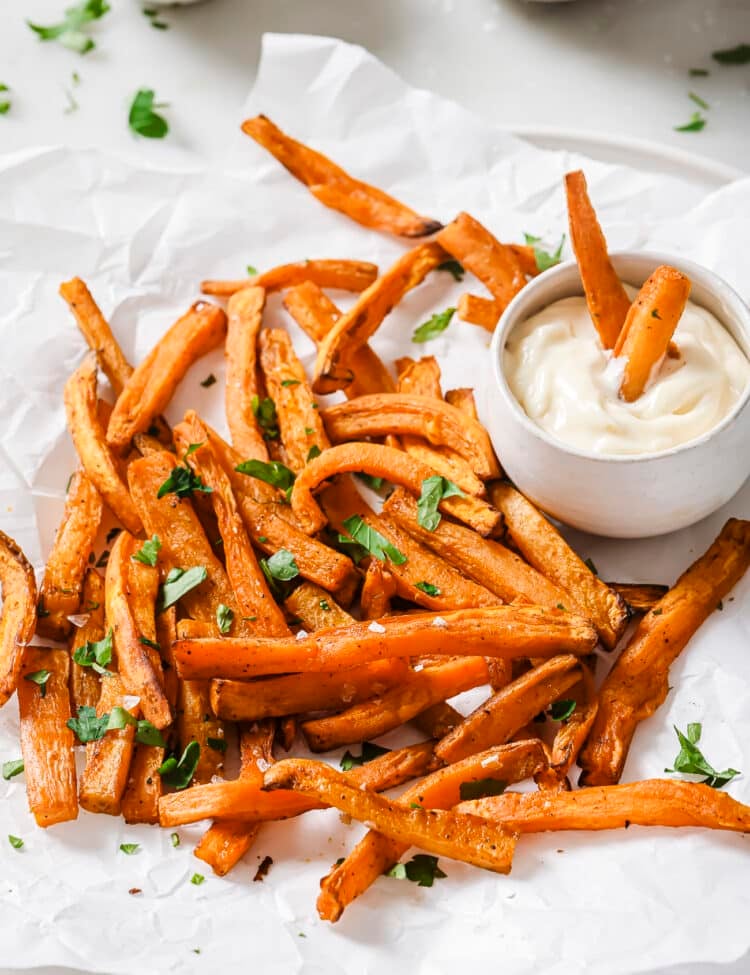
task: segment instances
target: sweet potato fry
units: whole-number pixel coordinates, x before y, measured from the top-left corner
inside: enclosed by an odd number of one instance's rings
[[[192,617],[210,622],[218,634],[216,615],[220,603],[228,606],[235,614],[235,620],[240,616],[235,597],[223,567],[214,554],[188,498],[179,498],[174,494],[168,494],[159,499],[156,494],[175,466],[174,456],[165,451],[159,454],[152,454],[134,461],[129,465],[128,478],[134,502],[144,522],[147,534],[159,536],[162,546],[159,555],[161,563],[167,571],[175,568],[206,567],[207,580],[185,595],[180,602]]]
[[[351,292],[361,292],[377,278],[378,267],[368,262],[352,260],[318,260],[301,261],[278,266],[251,278],[235,280],[204,280],[201,285],[201,289],[204,294],[227,297],[252,287],[260,287],[269,293],[286,289],[309,281],[322,288],[338,289]]]
[[[461,320],[477,325],[491,332],[494,330],[505,306],[499,300],[487,298],[469,293],[464,293],[459,299],[457,308],[458,316]]]
[[[79,609],[86,566],[95,541],[101,519],[102,505],[100,496],[85,473],[78,471],[74,475],[69,487],[63,516],[47,561],[40,593],[40,606],[43,612],[38,621],[36,632],[51,639],[62,640],[70,634],[72,627],[68,617],[77,613]]]
[[[630,403],[640,397],[665,356],[675,330],[684,310],[690,293],[691,283],[688,277],[672,267],[663,265],[657,268],[643,285],[630,307],[625,321],[614,348],[614,355],[625,360],[623,376],[619,391],[620,397]]]
[[[414,360],[408,357],[398,359],[395,364],[398,375],[398,392],[405,395],[416,395],[442,399],[441,378],[440,366],[434,356],[424,356],[418,360]]]
[[[69,658],[66,650],[54,650],[35,646],[26,648],[18,688],[20,723],[20,737],[29,807],[38,825],[42,827],[77,818],[78,808],[74,754],[74,736],[66,724],[71,717],[68,685],[69,675]],[[28,677],[40,673],[48,673],[46,681],[40,686]]]
[[[619,781],[633,736],[638,724],[654,713],[668,695],[668,669],[701,625],[750,567],[750,522],[730,518],[705,554],[690,566],[654,608],[642,618],[635,632],[605,680],[599,692],[599,709],[588,740],[578,761],[583,770],[581,781],[587,785],[609,785]]]
[[[254,286],[249,286],[230,298],[227,309],[228,321],[225,348],[226,374],[225,397],[225,410],[232,443],[244,460],[253,459],[268,462],[268,449],[253,409],[253,404],[261,394],[257,372],[257,339],[260,332],[266,297],[265,289]]]
[[[158,802],[162,792],[162,783],[158,770],[164,761],[165,749],[157,746],[136,744],[130,765],[126,787],[121,800],[121,812],[126,823],[131,824],[143,823],[158,824]]]
[[[363,621],[297,638],[214,638],[178,641],[173,649],[178,675],[187,679],[220,677],[243,680],[258,676],[296,672],[311,672],[347,669],[375,660],[412,656],[416,650],[424,654],[506,657],[549,657],[561,653],[588,654],[596,643],[596,633],[587,621],[570,613],[529,606],[499,606],[446,612],[441,615],[420,613],[382,618],[379,626]]]
[[[129,769],[134,748],[135,727],[127,723],[123,729],[107,731],[102,738],[89,742],[86,746],[86,764],[79,781],[79,802],[81,807],[92,813],[119,815],[121,808],[121,799],[126,787]],[[139,712],[139,705],[133,703],[117,673],[103,678],[97,710],[97,717],[110,713],[114,707],[122,707],[135,717]]]
[[[574,791],[523,793],[507,792],[501,795],[461,803],[457,809],[468,814],[482,816],[511,830],[527,833],[551,830],[596,830],[626,828],[630,826],[697,827],[743,832],[750,832],[750,807],[739,802],[726,793],[702,784],[676,780],[651,779],[628,784],[593,787]]]
[[[489,290],[501,311],[526,283],[526,278],[517,255],[512,247],[501,243],[481,224],[467,213],[462,212],[438,234],[437,241],[468,270],[472,272]]]
[[[99,364],[109,381],[116,396],[118,396],[134,371],[125,357],[108,324],[94,300],[86,284],[79,278],[74,278],[69,281],[62,283],[59,290],[60,294],[69,306],[88,345],[96,354]]]
[[[354,378],[349,358],[352,352],[368,341],[392,309],[406,293],[422,282],[427,274],[446,259],[446,253],[438,243],[421,243],[399,258],[389,269],[362,293],[352,307],[340,316],[320,342],[316,361],[313,388],[316,393],[329,393],[350,385]]]
[[[386,517],[460,571],[494,593],[504,601],[511,602],[520,598],[542,606],[557,607],[567,599],[565,591],[550,581],[499,542],[482,538],[468,528],[443,520],[432,533],[418,523],[416,502],[402,488],[397,488],[384,503],[383,510]]]
[[[91,352],[66,382],[64,396],[68,427],[84,471],[107,505],[127,530],[134,534],[141,533],[141,521],[105,439],[104,431],[98,417],[96,356]]]
[[[493,503],[503,514],[508,532],[520,552],[531,565],[568,593],[563,605],[591,619],[596,627],[602,642],[607,649],[613,649],[624,632],[629,616],[625,601],[596,576],[567,544],[547,519],[519,492],[508,483],[498,483],[491,486],[490,496]]]
[[[590,316],[605,350],[614,347],[627,316],[630,305],[630,301],[609,259],[605,238],[588,195],[586,180],[581,170],[566,174],[565,181],[571,242],[577,259]]]
[[[210,694],[210,682],[206,681],[185,680],[180,682],[179,687],[177,711],[177,727],[180,746],[183,750],[193,739],[199,742],[200,753],[193,780],[198,783],[210,782],[213,776],[221,773],[224,767],[224,752],[218,747],[211,747],[209,740],[215,742],[224,740],[225,732],[223,721],[216,717],[211,705]]]
[[[309,720],[302,723],[301,730],[312,752],[324,752],[346,745],[379,737],[400,726],[432,705],[487,682],[487,665],[482,657],[464,657],[405,675],[398,685],[350,707],[339,714]]]
[[[330,448],[308,463],[295,481],[291,495],[291,505],[302,529],[311,535],[325,526],[326,519],[313,496],[313,491],[325,481],[337,474],[351,472],[362,472],[405,487],[416,496],[420,495],[423,482],[434,475],[433,471],[397,449],[367,442],[349,442]],[[469,496],[451,496],[442,499],[438,505],[441,511],[469,524],[483,536],[491,534],[501,526],[500,513],[482,500]]]
[[[509,873],[515,844],[515,835],[500,829],[482,830],[474,817],[463,817],[448,811],[407,808],[367,790],[358,789],[343,775],[321,762],[302,759],[289,759],[277,763],[264,773],[265,790],[293,789],[308,797],[330,804],[356,820],[373,824],[380,832],[433,854],[459,860],[500,873]]]
[[[478,414],[473,389],[464,387],[446,391],[445,396],[446,401],[457,409],[462,413],[478,421]]]
[[[280,434],[288,460],[288,466],[296,472],[302,469],[311,453],[319,452],[329,447],[330,443],[306,377],[304,369],[295,352],[288,333],[281,329],[267,329],[260,334],[260,360],[267,391],[276,405]]]
[[[434,445],[451,447],[465,459],[476,474],[485,479],[499,476],[500,470],[487,434],[483,427],[447,403],[433,398],[398,393],[367,396],[328,408],[321,413],[331,440],[335,443],[393,434],[407,434],[421,436]]]
[[[324,338],[342,314],[337,307],[315,283],[307,281],[287,291],[283,303],[290,314],[304,332],[317,344]],[[386,366],[366,342],[350,354],[349,363],[354,378],[344,391],[347,398],[374,393],[395,391],[393,380]]]
[[[459,803],[462,784],[478,780],[497,779],[505,783],[518,782],[530,777],[546,765],[546,757],[540,741],[523,741],[496,747],[436,771],[407,790],[398,800],[399,804],[410,808],[413,801],[425,808],[449,809]],[[409,845],[370,829],[343,862],[334,867],[321,882],[321,892],[317,901],[318,913],[322,920],[337,921],[347,906],[367,889],[408,851]]]
[[[643,613],[651,610],[667,592],[669,587],[663,585],[630,583],[608,582],[608,586],[620,594],[633,613]]]
[[[37,591],[33,568],[15,541],[0,531],[0,584],[2,588],[2,608],[0,612],[0,707],[10,698],[16,687],[23,660],[24,649],[33,636],[37,615]]]
[[[159,729],[166,728],[172,721],[171,711],[164,691],[162,666],[158,652],[143,640],[155,642],[154,604],[158,586],[158,569],[131,560],[140,545],[129,533],[122,531],[115,540],[107,565],[105,585],[107,623],[112,627],[114,648],[119,673],[126,691],[139,698],[144,717]],[[135,574],[149,576],[150,593],[137,585]],[[148,629],[143,625],[150,622]]]
[[[81,666],[72,660],[75,651],[90,641],[97,642],[105,637],[104,620],[105,597],[104,590],[104,580],[94,568],[88,568],[85,575],[80,609],[83,625],[74,629],[69,639],[69,648],[71,660],[70,669],[70,696],[72,705],[75,711],[82,706],[96,707],[100,692],[100,676],[89,666]]]
[[[575,700],[575,709],[569,718],[561,722],[553,740],[550,756],[550,775],[555,777],[560,784],[565,785],[568,773],[575,762],[593,724],[598,708],[598,701],[593,682],[593,678],[586,665],[582,663],[582,680],[565,693],[566,700]],[[548,785],[553,784],[550,778]]]
[[[325,156],[286,135],[267,117],[260,115],[242,122],[242,130],[267,150],[324,205],[339,211],[364,226],[410,238],[426,236],[433,233],[442,226],[439,222],[420,215],[384,192],[351,176]]]
[[[530,245],[513,244],[508,245],[516,257],[524,274],[528,277],[534,277],[538,275],[540,271],[537,261],[534,247]]]
[[[223,719],[235,721],[256,721],[266,717],[279,716],[315,711],[340,709],[368,699],[401,683],[410,674],[406,663],[397,658],[362,665],[354,669],[327,673],[297,674],[248,682],[217,680],[211,681],[211,704],[213,712]]]
[[[394,575],[378,560],[373,559],[367,567],[360,595],[361,618],[371,620],[391,614],[391,600],[397,595],[398,585]]]
[[[579,661],[573,655],[560,655],[531,670],[494,694],[490,699],[482,704],[458,726],[436,745],[436,753],[445,763],[452,763],[491,746],[505,743],[539,713],[580,679]]]
[[[458,724],[463,720],[463,715],[446,702],[439,702],[421,712],[412,719],[412,723],[417,729],[430,738],[439,739],[443,737]]]
[[[310,582],[303,582],[288,596],[284,603],[286,610],[294,617],[300,619],[303,627],[309,631],[345,625],[354,619],[337,604],[327,591]]]
[[[227,326],[227,319],[223,309],[205,302],[196,302],[165,334],[135,370],[119,395],[110,419],[107,431],[107,442],[115,450],[124,451],[135,434],[144,432],[168,404],[180,381],[192,364],[223,341]]]

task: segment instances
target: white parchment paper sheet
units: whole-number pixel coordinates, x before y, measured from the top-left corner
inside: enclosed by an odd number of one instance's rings
[[[735,960],[750,948],[748,877],[750,840],[736,835],[631,828],[627,833],[532,836],[521,841],[511,877],[504,878],[445,860],[446,878],[429,890],[384,878],[333,927],[317,920],[314,907],[319,877],[363,832],[328,810],[264,829],[251,854],[229,877],[191,886],[193,871],[208,872],[190,853],[199,828],[180,830],[182,845],[173,850],[167,832],[82,813],[78,821],[43,832],[32,825],[21,778],[0,783],[0,919],[3,965],[23,969],[52,963],[100,973],[212,972],[329,975],[384,972],[435,975],[463,970],[468,963],[512,975],[653,972],[675,963]],[[84,353],[84,344],[57,293],[59,282],[77,273],[88,281],[130,359],[137,360],[196,296],[201,277],[242,275],[248,263],[261,268],[308,257],[360,257],[387,266],[404,248],[403,243],[365,230],[317,204],[277,163],[249,140],[231,152],[226,171],[158,171],[106,155],[48,146],[0,158],[0,528],[16,537],[39,569],[62,510],[65,484],[75,462],[62,408],[62,384]],[[421,211],[446,220],[467,208],[504,239],[519,240],[524,230],[555,243],[567,224],[561,178],[566,169],[583,164],[611,247],[654,247],[690,257],[717,270],[749,297],[750,181],[734,184],[701,201],[689,183],[528,147],[431,94],[410,89],[366,52],[330,39],[270,35],[247,113],[264,111],[291,132]],[[671,672],[672,693],[657,715],[639,729],[624,778],[660,775],[678,751],[672,725],[702,720],[707,757],[750,772],[750,589],[746,579],[701,630]],[[611,542],[579,536],[573,540],[607,578],[668,583],[707,546],[728,514],[750,516],[748,487],[725,510],[687,532],[645,542]],[[374,343],[384,359],[416,352],[409,339],[414,326],[456,300],[463,289],[446,275],[436,275],[408,296],[379,332]],[[456,320],[443,336],[422,348],[440,358],[446,386],[484,384],[488,335]],[[188,404],[221,424],[223,358],[218,352],[191,369],[169,414],[175,419]],[[0,712],[0,760],[18,756],[16,702]],[[269,853],[275,862],[265,883],[250,883],[257,861]],[[747,775],[730,785],[731,794],[750,802]],[[277,299],[271,300],[268,321],[289,323]],[[123,840],[142,844],[131,858],[117,851]],[[7,832],[25,838],[21,853],[8,846]],[[199,383],[211,371],[220,384],[204,390]],[[309,362],[310,344],[299,340]]]

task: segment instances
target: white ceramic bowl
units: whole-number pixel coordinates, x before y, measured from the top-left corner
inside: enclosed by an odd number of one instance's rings
[[[515,326],[558,299],[584,294],[576,262],[566,262],[534,278],[511,302],[497,325],[491,344],[493,382],[488,385],[487,413],[490,434],[504,469],[519,489],[550,515],[574,527],[599,535],[623,538],[648,537],[674,531],[694,523],[718,509],[734,495],[750,475],[750,385],[721,424],[695,440],[662,452],[603,457],[563,444],[540,428],[527,416],[511,392],[503,372],[503,352],[506,339]],[[611,255],[614,266],[623,281],[639,287],[659,264],[670,264],[682,270],[692,280],[691,300],[715,314],[750,360],[750,308],[716,273],[672,254],[623,252]]]

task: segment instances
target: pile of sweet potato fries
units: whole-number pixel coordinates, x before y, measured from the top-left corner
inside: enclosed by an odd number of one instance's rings
[[[1,536],[0,704],[17,691],[28,803],[40,827],[75,819],[80,808],[167,827],[213,819],[194,853],[223,875],[249,850],[263,823],[330,806],[367,825],[368,833],[322,881],[317,911],[331,921],[412,848],[507,874],[520,834],[541,830],[614,828],[632,824],[750,830],[750,809],[708,785],[669,778],[618,785],[635,728],[665,700],[670,665],[750,564],[750,522],[734,520],[672,587],[605,583],[503,474],[468,388],[442,392],[436,359],[397,360],[394,377],[369,343],[388,312],[432,271],[457,262],[487,288],[490,296],[464,295],[459,317],[491,329],[510,300],[538,270],[533,247],[501,243],[468,213],[443,226],[360,181],[258,116],[242,126],[322,202],[370,228],[421,241],[386,270],[355,260],[310,260],[278,267],[242,281],[204,281],[203,292],[228,298],[227,309],[199,300],[168,330],[137,368],[128,363],[85,284],[76,278],[60,288],[91,351],[65,385],[64,403],[79,463],[39,591],[25,556],[7,536]],[[636,396],[667,347],[688,291],[681,277],[662,270],[632,306],[612,268],[581,172],[567,176],[571,231],[592,318],[605,348],[629,350],[623,396]],[[172,429],[162,415],[191,363],[223,343],[226,356],[225,404],[230,443],[191,411]],[[285,309],[318,347],[314,374],[309,381],[284,329],[263,327],[266,294],[283,290]],[[342,772],[323,761],[279,756],[300,734],[314,753],[360,744],[364,755]],[[104,576],[91,563],[105,507],[117,520]],[[595,685],[596,646],[615,652],[633,617],[637,621],[601,688]],[[416,744],[389,751],[370,745],[371,739],[411,724]],[[490,685],[482,705],[465,717],[447,702],[458,693]],[[361,475],[385,500],[376,513],[351,475]],[[353,305],[342,313],[324,289],[357,293]],[[655,287],[662,316],[655,339],[647,301]],[[343,390],[347,400],[320,409],[314,394]],[[115,394],[114,406],[98,397],[99,369]],[[239,742],[239,774],[231,779],[222,773]],[[85,744],[85,767],[77,776],[74,749]],[[509,785],[530,779],[537,791],[505,791]],[[578,762],[582,788],[572,790],[568,775]],[[410,782],[396,800],[381,793]],[[58,648],[31,644],[35,633]]]

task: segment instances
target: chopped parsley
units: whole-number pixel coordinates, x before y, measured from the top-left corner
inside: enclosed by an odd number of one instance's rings
[[[459,796],[462,801],[479,799],[502,794],[507,787],[507,782],[501,780],[490,778],[474,780],[461,783],[459,787]]]
[[[109,714],[104,714],[98,717],[94,707],[85,705],[78,708],[77,716],[68,720],[65,725],[72,730],[82,744],[102,738],[106,731],[110,718]]]
[[[465,269],[460,263],[460,262],[454,259],[450,259],[443,262],[436,267],[436,271],[440,271],[450,273],[454,280],[458,282],[462,281],[465,274]]]
[[[331,610],[331,606],[325,598],[319,599],[319,606],[322,610],[327,612]]]
[[[173,468],[169,476],[160,487],[157,493],[158,500],[171,492],[180,498],[192,496],[193,492],[212,493],[212,488],[204,485],[201,479],[185,462],[186,458],[200,448],[204,444],[190,444],[183,458],[183,465],[179,465]]]
[[[107,665],[111,662],[113,649],[113,632],[111,628],[101,641],[88,641],[74,651],[73,658],[74,662],[83,667],[91,667],[98,673],[103,674]]]
[[[680,744],[680,751],[675,759],[673,768],[664,768],[666,773],[678,773],[699,775],[704,777],[701,782],[713,788],[720,789],[740,773],[737,769],[728,768],[719,772],[711,765],[697,746],[702,734],[702,723],[689,723],[687,727],[687,735],[683,734],[675,725],[674,728]]]
[[[694,92],[688,92],[688,97],[697,105],[704,110],[708,110],[710,107],[708,103],[701,97]]]
[[[709,76],[710,72],[706,69],[702,68],[690,68],[687,74],[691,77],[705,77]]]
[[[258,272],[256,268],[252,265],[248,264],[246,267],[246,271],[249,276],[254,276],[258,274]]]
[[[269,396],[262,400],[255,394],[251,400],[251,409],[265,440],[273,440],[279,438],[279,430],[277,413],[274,401]]]
[[[227,743],[225,739],[221,738],[207,737],[207,745],[213,750],[221,753],[225,753],[227,749]]]
[[[162,108],[166,105],[155,103],[155,92],[151,89],[139,89],[135,95],[129,111],[128,122],[130,129],[135,133],[145,138],[158,139],[164,138],[170,130],[167,121],[153,109]]]
[[[679,132],[694,132],[701,131],[707,123],[707,121],[700,111],[692,113],[690,120],[686,123],[680,126],[675,126],[674,129]]]
[[[742,43],[733,48],[714,51],[711,56],[717,62],[723,65],[742,65],[750,63],[750,44]]]
[[[422,483],[421,494],[417,504],[418,514],[417,518],[418,524],[431,532],[435,531],[440,524],[441,518],[438,507],[442,500],[453,496],[465,496],[464,492],[453,482],[439,475],[435,475],[425,479]]]
[[[427,595],[433,597],[439,596],[441,592],[440,588],[426,581],[422,581],[415,583],[415,588],[421,591]]]
[[[456,309],[451,306],[442,312],[434,314],[425,322],[416,328],[412,337],[412,342],[417,343],[423,343],[432,339],[443,333],[448,327],[455,313]]]
[[[198,873],[194,873],[191,878],[191,884],[198,886],[204,883],[205,879],[204,875]]]
[[[408,559],[379,532],[372,528],[358,515],[354,515],[344,521],[343,525],[348,535],[339,534],[338,538],[339,542],[346,544],[354,542],[366,552],[382,562],[388,560],[397,565],[404,564]]]
[[[11,834],[8,834],[8,840],[11,846],[15,849],[20,850],[24,845],[24,841],[19,837],[15,836]]]
[[[145,541],[143,545],[139,551],[133,554],[132,559],[143,564],[154,567],[157,563],[158,553],[162,546],[159,537],[154,534],[150,540]]]
[[[300,384],[300,381],[296,379],[286,379],[282,380],[280,385],[285,388],[295,386]]]
[[[158,11],[154,9],[144,7],[142,11],[145,17],[149,19],[152,27],[159,30],[165,30],[169,29],[169,24],[159,19]]]
[[[387,753],[391,750],[368,741],[362,742],[362,751],[360,755],[355,755],[348,750],[345,752],[340,761],[340,768],[345,771],[348,771],[355,767],[365,764]]]
[[[24,679],[36,684],[40,687],[40,695],[43,699],[46,695],[47,689],[47,683],[51,675],[50,670],[42,669],[37,671],[24,675]]]
[[[7,781],[24,771],[24,761],[22,758],[4,762],[2,766],[2,778]]]
[[[172,847],[176,848],[180,846],[180,835],[176,832],[172,832],[170,835],[170,839]]]
[[[161,648],[159,643],[141,635],[139,638],[140,643],[157,651],[157,652],[161,652]]]
[[[157,601],[157,612],[163,612],[182,598],[207,579],[207,569],[202,566],[196,566],[186,570],[181,568],[174,568],[170,571],[160,589]]]
[[[4,115],[8,113],[11,107],[11,101],[4,95],[0,101],[0,114]],[[0,82],[0,92],[9,92],[10,90],[9,85]]]
[[[441,879],[447,876],[438,865],[438,857],[426,854],[418,854],[405,864],[399,863],[386,872],[386,876],[398,879],[407,879],[423,887],[432,887],[436,879]]]
[[[549,709],[550,716],[553,720],[560,721],[565,721],[570,718],[576,708],[576,701],[572,699],[566,699],[553,702]]]
[[[106,0],[85,0],[85,2],[70,7],[65,10],[63,20],[59,23],[47,26],[38,25],[27,20],[28,26],[35,32],[42,41],[56,40],[64,46],[80,54],[84,54],[91,50],[95,47],[95,43],[83,28],[89,23],[102,17],[111,9]]]
[[[314,444],[310,448],[307,454],[306,459],[306,463],[308,463],[312,460],[321,455],[321,450],[319,446]]]
[[[120,851],[129,856],[133,855],[138,852],[140,848],[140,844],[136,843],[122,843],[119,847]]]
[[[231,608],[221,602],[217,607],[216,616],[217,625],[221,634],[225,635],[230,632],[234,618],[234,612]]]
[[[524,232],[524,237],[526,244],[532,246],[537,269],[542,272],[560,263],[562,252],[566,237],[564,233],[555,251],[551,253],[540,246],[541,238]]]
[[[295,479],[295,474],[285,465],[277,461],[266,462],[254,459],[239,464],[235,467],[236,471],[263,481],[286,492],[293,486]]]
[[[267,559],[262,559],[260,565],[269,582],[277,581],[286,582],[296,578],[299,574],[299,569],[292,553],[286,549],[282,548]]]
[[[164,784],[171,786],[178,790],[186,789],[192,780],[200,757],[200,744],[193,739],[185,748],[182,755],[179,759],[174,755],[167,758],[157,770]]]

